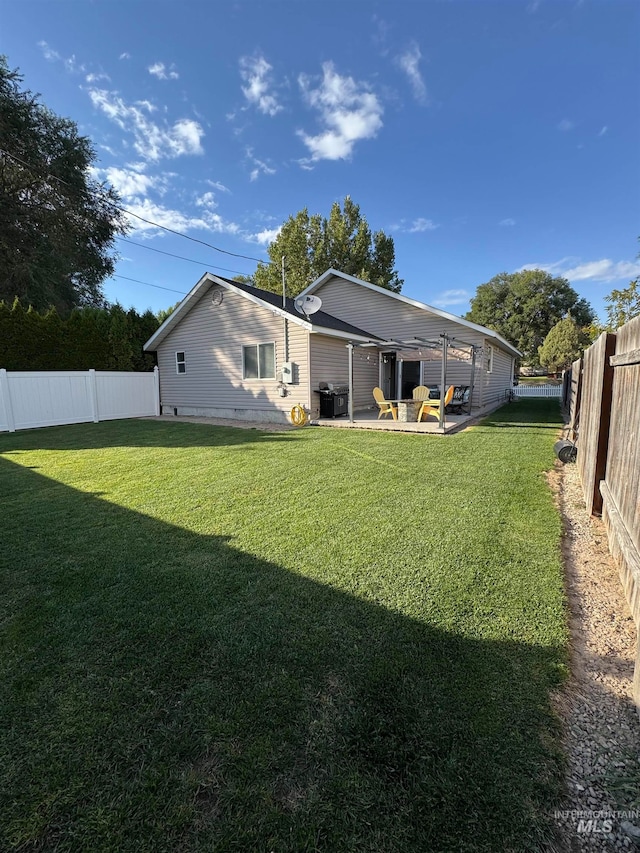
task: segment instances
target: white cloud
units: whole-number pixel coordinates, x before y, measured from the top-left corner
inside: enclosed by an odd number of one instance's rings
[[[589,280],[607,282],[623,280],[630,280],[640,275],[640,261],[623,261],[615,262],[610,259],[602,259],[594,261],[580,263],[579,259],[568,257],[549,264],[528,264],[520,268],[520,270],[541,269],[552,274],[566,278],[570,281],[580,281]]]
[[[124,131],[134,135],[134,149],[145,160],[156,162],[162,158],[173,158],[185,155],[198,155],[204,153],[201,143],[204,132],[200,124],[192,119],[180,119],[170,126],[165,122],[161,125],[150,120],[144,112],[153,110],[153,105],[145,101],[128,106],[117,93],[91,87],[88,92],[94,106],[101,111]]]
[[[250,181],[252,182],[258,179],[261,174],[266,175],[272,175],[276,173],[276,170],[263,161],[257,158],[253,154],[253,149],[247,147],[246,151],[246,155],[253,167],[250,173]]]
[[[319,112],[321,122],[326,128],[314,137],[301,130],[297,132],[311,153],[311,161],[349,159],[356,141],[375,137],[383,125],[382,119],[383,109],[377,97],[365,83],[358,83],[351,77],[339,75],[334,69],[333,63],[327,61],[323,66],[323,78],[318,88],[313,88],[312,79],[306,75],[300,75],[298,81],[303,94],[309,105]]]
[[[220,182],[207,179],[205,182],[210,186],[222,192],[231,192],[225,185]]]
[[[422,55],[417,43],[413,42],[405,53],[396,58],[396,64],[406,73],[412,88],[415,99],[420,103],[424,105],[428,104],[428,96],[425,82],[420,72],[419,63]]]
[[[438,224],[433,222],[431,219],[419,218],[414,220],[410,227],[407,229],[409,233],[419,233],[434,230],[441,226]]]
[[[577,281],[590,279],[607,282],[634,278],[640,275],[640,262],[629,262],[625,261],[615,262],[609,259],[604,259],[580,264],[570,269],[565,271],[564,275],[570,280]]]
[[[202,214],[194,217],[177,210],[157,204],[148,199],[144,199],[130,204],[126,207],[134,214],[149,221],[145,222],[135,217],[129,217],[134,231],[145,233],[149,236],[160,233],[159,229],[154,225],[150,224],[152,222],[175,231],[185,232],[191,230],[202,230],[219,233],[238,234],[242,231],[237,224],[225,220],[219,215],[205,209]]]
[[[557,126],[558,130],[562,132],[568,132],[574,128],[574,123],[570,120],[565,118],[560,121]]]
[[[501,226],[509,227],[511,226],[515,226],[516,222],[513,218],[505,218],[499,222],[500,227]]]
[[[127,199],[145,195],[152,189],[156,187],[157,181],[154,177],[140,172],[129,169],[123,169],[115,167],[110,167],[103,170],[98,170],[103,179],[106,179],[123,199]]]
[[[179,75],[173,63],[168,70],[163,62],[157,62],[149,66],[147,70],[151,74],[161,80],[174,79],[178,79]]]
[[[273,229],[266,229],[250,236],[252,241],[262,245],[267,245],[274,241],[280,232],[281,226]]]
[[[99,82],[101,80],[110,81],[111,78],[105,73],[89,73],[85,78],[86,82],[91,83]]]
[[[279,103],[275,94],[270,90],[272,86],[271,75],[272,66],[261,56],[249,57],[245,56],[240,58],[240,76],[247,85],[241,87],[243,93],[249,104],[254,106],[262,113],[273,117],[284,108]]]
[[[441,307],[467,304],[471,298],[471,294],[467,291],[463,289],[452,289],[444,291],[437,299],[432,301],[432,305]]]
[[[129,59],[131,58],[129,53],[128,52],[124,52],[119,55],[119,60],[124,60]]]
[[[41,48],[44,58],[48,61],[55,62],[57,61],[62,62],[67,72],[72,73],[84,73],[86,69],[84,64],[78,64],[74,55],[65,59],[56,51],[50,47],[46,41],[40,41],[37,45]]]
[[[197,198],[196,203],[197,207],[203,207],[209,209],[214,209],[218,206],[213,192],[208,191],[201,196]]]
[[[604,125],[598,134],[599,138],[600,137],[604,136],[608,131],[608,127]]]

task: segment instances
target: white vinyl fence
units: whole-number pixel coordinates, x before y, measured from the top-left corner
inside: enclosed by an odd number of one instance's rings
[[[562,395],[562,385],[533,385],[519,385],[513,388],[514,396],[522,398],[545,397],[552,397],[560,398]]]
[[[153,372],[80,371],[10,372],[0,368],[0,431],[13,431],[21,429],[56,425],[159,415],[159,376],[157,366]]]

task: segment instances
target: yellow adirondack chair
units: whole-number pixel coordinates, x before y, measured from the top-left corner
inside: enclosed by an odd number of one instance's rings
[[[378,419],[384,415],[391,414],[393,419],[397,421],[397,407],[385,399],[384,394],[381,388],[375,387],[373,390],[373,396],[380,410],[378,415]]]
[[[444,405],[444,408],[450,404],[454,393],[454,386],[450,385],[447,391],[443,403],[442,399],[436,400],[425,399],[420,408],[417,419],[418,423],[422,420],[423,414],[432,415],[439,418],[441,406]]]
[[[429,399],[430,393],[429,388],[423,385],[419,385],[414,388],[412,394],[414,401],[424,401]]]

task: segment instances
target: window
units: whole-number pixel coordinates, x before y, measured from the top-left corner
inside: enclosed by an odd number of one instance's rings
[[[489,345],[486,348],[486,373],[492,373],[493,369],[493,364],[494,350],[493,346]]]
[[[185,352],[176,352],[176,371],[178,374],[182,374],[186,373],[186,367]]]
[[[275,379],[275,343],[267,343],[247,346],[243,346],[243,379]]]

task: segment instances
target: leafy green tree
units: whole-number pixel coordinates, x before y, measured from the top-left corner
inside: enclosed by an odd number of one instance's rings
[[[581,356],[584,350],[590,343],[589,335],[585,330],[581,329],[572,317],[568,316],[554,325],[545,338],[538,351],[540,364],[550,372],[556,373],[569,368],[573,362]]]
[[[613,332],[633,318],[640,315],[640,297],[639,280],[637,279],[630,283],[627,288],[620,290],[614,289],[609,295],[605,297],[608,329]]]
[[[159,327],[173,312],[177,308],[180,303],[180,300],[173,305],[165,309],[161,309],[155,314]]]
[[[281,258],[285,256],[287,294],[294,297],[328,269],[333,268],[398,293],[403,283],[395,269],[395,249],[393,239],[380,231],[372,233],[366,219],[360,214],[360,207],[347,196],[342,207],[338,202],[333,204],[328,219],[319,214],[309,215],[307,207],[290,217],[283,225],[278,235],[268,248],[271,264],[259,264],[252,281],[257,287],[275,292],[282,291]]]
[[[569,311],[579,327],[590,325],[595,316],[590,304],[578,295],[566,279],[553,276],[545,271],[537,269],[508,274],[503,272],[477,288],[476,295],[471,302],[471,309],[466,315],[466,319],[495,330],[523,353],[523,361],[531,366],[539,366],[539,349],[549,332]]]
[[[76,122],[56,115],[38,100],[38,96],[22,88],[23,77],[16,70],[10,70],[5,57],[0,56],[0,298],[10,303],[17,295],[24,304],[42,310],[52,305],[66,315],[76,305],[103,305],[102,282],[114,272],[113,242],[116,236],[126,232],[126,217],[113,206],[119,202],[116,192],[90,178],[90,169],[95,160],[95,150],[89,139],[79,134]]]

